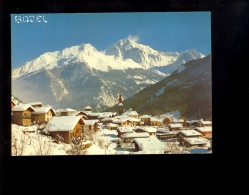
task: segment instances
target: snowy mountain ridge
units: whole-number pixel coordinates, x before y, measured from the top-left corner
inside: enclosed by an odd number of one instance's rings
[[[73,63],[83,63],[87,64],[88,68],[107,72],[112,69],[117,70],[123,70],[131,68],[138,68],[147,69],[157,67],[167,66],[172,64],[176,64],[179,66],[184,63],[192,59],[196,59],[204,57],[204,55],[193,50],[187,50],[181,53],[175,52],[160,52],[155,50],[148,46],[140,44],[135,41],[130,37],[122,39],[117,42],[104,51],[99,51],[89,43],[70,47],[66,48],[61,51],[47,52],[43,54],[37,58],[24,64],[23,65],[12,70],[12,79],[15,80],[16,79],[32,73],[37,73],[44,70],[52,70],[52,69],[72,64]],[[176,70],[176,67],[172,68]]]

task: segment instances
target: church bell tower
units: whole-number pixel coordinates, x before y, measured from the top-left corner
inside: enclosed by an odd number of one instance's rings
[[[123,111],[123,106],[122,101],[123,99],[121,94],[119,94],[119,99],[118,97],[119,102],[118,107],[118,111],[119,115],[122,115]]]

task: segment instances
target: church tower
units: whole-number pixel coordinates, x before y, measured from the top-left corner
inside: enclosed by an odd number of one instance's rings
[[[123,99],[121,94],[119,94],[119,99],[118,97],[119,102],[118,107],[118,112],[120,116],[123,112],[123,106],[122,101]]]

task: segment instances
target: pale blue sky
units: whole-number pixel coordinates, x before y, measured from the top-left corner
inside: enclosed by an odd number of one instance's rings
[[[51,52],[61,50],[65,48],[85,43],[89,43],[98,50],[102,51],[119,40],[127,37],[130,35],[137,38],[139,43],[149,46],[156,50],[166,52],[181,52],[189,49],[193,49],[206,55],[211,54],[211,12],[145,12],[129,13],[125,12],[123,13],[78,13],[66,14],[15,14],[11,15],[11,28],[12,68],[20,66],[26,62],[34,59],[46,52]]]

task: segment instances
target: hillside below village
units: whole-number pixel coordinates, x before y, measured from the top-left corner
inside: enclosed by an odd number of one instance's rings
[[[140,116],[137,112],[131,109],[124,110],[121,93],[119,95],[118,112],[94,112],[91,107],[87,106],[81,111],[75,110],[70,108],[54,110],[50,105],[44,106],[41,102],[23,103],[19,103],[12,95],[11,108],[11,115],[12,121],[11,128],[12,132],[11,147],[12,156],[47,155],[105,155],[134,154],[189,154],[212,153],[212,121],[206,121],[202,119],[190,120],[180,116],[180,113],[176,111],[158,116],[152,116],[149,114]]]

